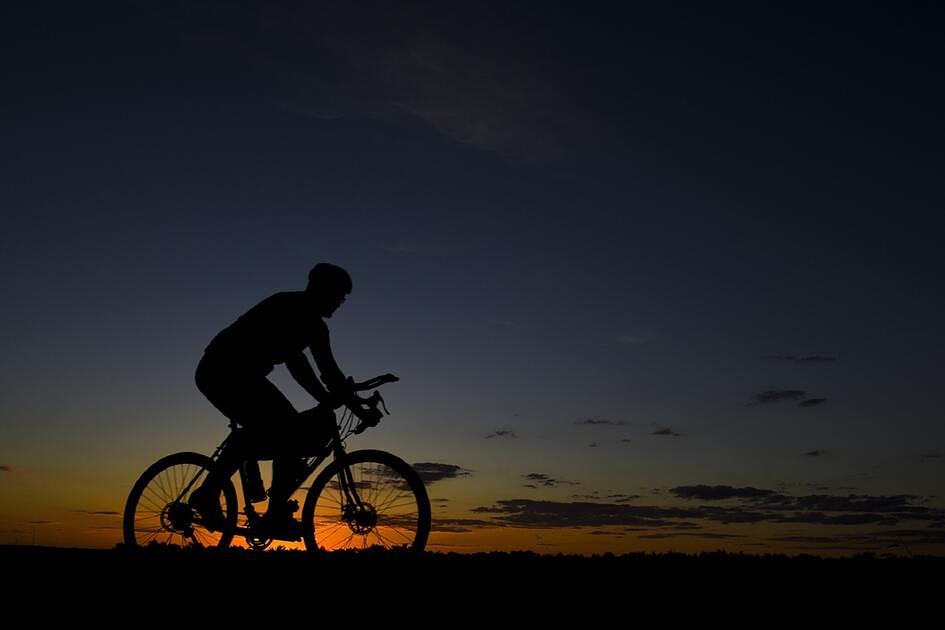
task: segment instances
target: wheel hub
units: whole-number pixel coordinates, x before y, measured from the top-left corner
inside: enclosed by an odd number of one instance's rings
[[[373,505],[367,503],[363,503],[359,506],[352,504],[346,505],[343,510],[343,519],[355,534],[364,535],[368,534],[376,527],[377,521],[377,512]]]
[[[178,502],[172,502],[165,506],[161,514],[161,523],[164,528],[173,531],[184,534],[192,530],[193,512],[191,506]]]

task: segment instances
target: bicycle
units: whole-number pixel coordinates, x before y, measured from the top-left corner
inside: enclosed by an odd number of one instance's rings
[[[301,537],[307,550],[328,551],[374,547],[401,548],[419,552],[424,549],[431,527],[430,501],[421,478],[409,464],[389,452],[374,450],[345,451],[346,439],[376,425],[384,414],[389,413],[377,387],[400,379],[388,373],[360,383],[348,379],[353,392],[375,390],[369,398],[355,394],[346,402],[331,400],[299,415],[322,419],[328,425],[326,442],[309,446],[315,453],[306,453],[304,470],[293,485],[292,494],[304,489],[303,484],[331,454],[334,460],[321,471],[307,491],[301,514]],[[258,460],[271,459],[276,454],[251,446],[241,446],[251,441],[245,429],[230,421],[230,432],[211,457],[193,452],[176,453],[158,460],[140,476],[128,496],[123,517],[123,535],[126,546],[135,547],[153,543],[197,547],[228,547],[237,535],[243,536],[251,549],[264,550],[275,540],[298,542],[300,535],[274,531],[252,505],[266,495],[259,476]],[[239,511],[236,490],[231,477],[224,480],[219,501],[224,517],[222,523],[210,521],[188,502],[191,494],[216,467],[224,446],[236,439],[244,507]],[[339,421],[334,411],[345,406]]]

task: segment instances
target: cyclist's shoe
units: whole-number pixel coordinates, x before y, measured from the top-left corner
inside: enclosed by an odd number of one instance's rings
[[[225,518],[219,502],[220,491],[211,489],[205,485],[198,488],[192,492],[188,501],[189,505],[196,509],[204,526],[211,530],[223,530],[225,523]]]
[[[268,536],[275,539],[295,541],[302,539],[302,530],[301,523],[292,517],[292,514],[298,510],[298,503],[294,499],[283,504],[271,506],[262,518],[262,524]]]

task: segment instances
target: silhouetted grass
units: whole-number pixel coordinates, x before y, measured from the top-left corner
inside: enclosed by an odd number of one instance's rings
[[[591,601],[619,605],[655,600],[670,604],[695,598],[710,602],[730,598],[765,602],[776,596],[802,597],[804,602],[830,602],[839,590],[854,589],[861,601],[890,597],[893,592],[906,590],[913,595],[936,584],[945,566],[945,557],[878,557],[869,553],[840,559],[801,555],[753,555],[720,551],[691,555],[676,553],[579,556],[575,555],[542,555],[527,551],[462,554],[375,550],[323,553],[285,550],[258,552],[241,549],[184,549],[155,546],[137,549],[73,549],[0,545],[0,566],[21,585],[36,584],[43,590],[83,592],[83,599],[98,597],[100,593],[124,593],[130,601],[159,592],[161,597],[220,597],[251,608],[273,598],[336,602],[338,598],[381,598],[400,606],[402,602],[449,602],[487,606],[492,598],[512,598],[517,602],[533,601],[543,606],[578,607]]]

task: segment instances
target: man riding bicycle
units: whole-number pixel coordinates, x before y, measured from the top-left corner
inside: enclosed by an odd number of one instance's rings
[[[301,433],[310,434],[320,428],[311,426],[311,418],[302,419],[294,407],[267,377],[277,364],[284,363],[295,380],[320,403],[347,399],[352,396],[351,383],[337,366],[331,351],[328,328],[323,318],[330,318],[352,290],[351,278],[344,268],[321,262],[310,270],[306,290],[276,293],[259,303],[218,334],[207,347],[197,367],[195,378],[198,388],[218,410],[256,440],[278,444],[277,435],[290,444]],[[299,525],[291,515],[299,507],[288,498],[306,462],[297,455],[287,455],[284,448],[273,460],[273,479],[269,494],[269,508],[263,519],[273,530],[293,532]],[[224,520],[218,499],[222,480],[211,477],[192,494],[191,502],[210,526],[217,529]],[[238,443],[227,444],[218,462],[218,472],[225,480],[235,472],[245,457]],[[320,382],[304,353],[306,346],[311,352],[325,385]]]

